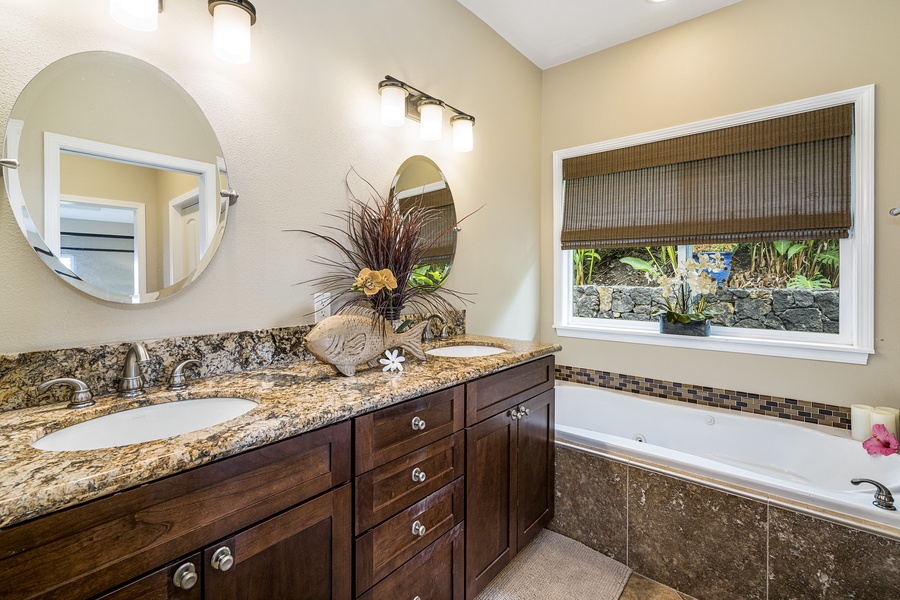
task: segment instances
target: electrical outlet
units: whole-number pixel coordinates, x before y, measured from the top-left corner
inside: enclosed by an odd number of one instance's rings
[[[330,298],[330,292],[318,292],[314,294],[314,321],[317,323],[331,315]]]

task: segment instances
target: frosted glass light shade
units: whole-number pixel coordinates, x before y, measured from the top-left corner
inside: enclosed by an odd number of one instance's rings
[[[473,130],[474,120],[467,117],[458,116],[451,119],[451,123],[453,135],[453,150],[459,152],[470,152],[473,148]]]
[[[214,7],[213,22],[213,43],[215,56],[225,61],[237,64],[249,63],[251,56],[251,17],[248,12],[237,6],[226,4],[220,4]]]
[[[443,110],[440,104],[434,103],[424,103],[419,106],[420,115],[421,119],[420,124],[420,137],[425,140],[440,140],[442,136],[442,116]]]
[[[380,89],[381,95],[381,123],[385,126],[404,126],[406,115],[406,98],[408,94],[406,90],[398,86],[385,86]]]
[[[158,27],[158,19],[159,9],[158,0],[110,0],[110,14],[113,19],[119,23],[134,30],[143,31],[155,31]]]

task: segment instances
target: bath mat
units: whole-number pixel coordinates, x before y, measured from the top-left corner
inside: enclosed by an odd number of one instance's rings
[[[475,600],[618,600],[631,574],[630,568],[569,538],[545,529],[536,537],[534,541],[509,564]]]

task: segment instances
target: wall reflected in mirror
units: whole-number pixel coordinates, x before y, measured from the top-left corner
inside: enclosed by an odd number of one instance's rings
[[[88,52],[67,57],[42,69],[22,91],[12,110],[4,139],[6,156],[18,159],[21,167],[4,177],[9,201],[23,234],[46,265],[67,282],[96,297],[119,302],[142,303],[170,296],[198,277],[211,258],[223,236],[229,202],[219,192],[228,188],[227,172],[218,139],[198,106],[182,87],[157,68],[135,58],[108,52]]]
[[[421,262],[416,265],[409,281],[414,285],[425,287],[440,287],[444,282],[452,267],[457,243],[456,212],[450,187],[442,172],[434,162],[425,156],[412,156],[401,165],[392,183],[391,195],[399,204],[401,211],[407,211],[416,206],[432,210],[435,216],[426,226],[423,234],[428,240],[430,245]]]

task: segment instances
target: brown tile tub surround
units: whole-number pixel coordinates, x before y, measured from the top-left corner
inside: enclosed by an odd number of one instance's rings
[[[637,394],[678,401],[696,405],[715,407],[845,429],[850,429],[850,415],[848,407],[714,388],[588,369],[556,364],[556,378],[559,380],[585,384]]]
[[[303,325],[250,331],[190,336],[153,340],[143,340],[151,359],[141,365],[147,387],[162,385],[177,362],[191,358],[201,359],[203,363],[199,369],[199,378],[288,365],[299,360],[314,360],[302,344],[313,325]],[[125,354],[134,339],[115,344],[105,344],[78,348],[0,355],[0,411],[46,405],[62,401],[67,391],[58,387],[45,395],[37,395],[36,388],[41,382],[58,377],[72,377],[83,380],[97,396],[115,392]],[[464,334],[466,315],[464,310],[446,314],[450,336]],[[416,323],[425,315],[403,315]],[[431,323],[432,330],[438,327],[435,321]],[[188,371],[189,376],[194,377],[196,371]]]
[[[557,448],[557,492],[556,515],[549,528],[612,556],[620,552],[621,540],[627,540],[626,558],[615,557],[638,573],[700,600],[874,600],[900,597],[900,542],[777,506],[763,500],[754,500],[559,444]],[[678,598],[649,582],[636,580],[630,591],[635,599]],[[639,595],[652,587],[655,595]],[[621,507],[628,507],[623,521]],[[617,483],[624,475],[627,485]]]
[[[481,344],[503,347],[507,352],[490,356],[465,359],[430,357],[426,361],[408,360],[402,373],[385,373],[379,368],[360,369],[354,377],[338,376],[332,367],[315,361],[298,361],[284,367],[270,368],[193,381],[185,392],[169,392],[161,388],[148,390],[148,395],[125,401],[112,395],[98,398],[96,406],[72,410],[61,404],[0,412],[0,528],[226,457],[387,406],[474,379],[558,351],[560,346],[465,334],[434,345]],[[256,401],[260,404],[244,415],[209,428],[158,441],[101,450],[70,452],[46,452],[31,448],[30,443],[44,434],[97,416],[147,404],[214,396],[241,397]]]

